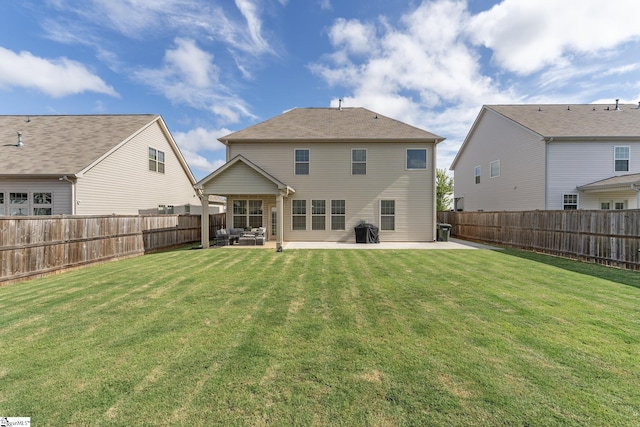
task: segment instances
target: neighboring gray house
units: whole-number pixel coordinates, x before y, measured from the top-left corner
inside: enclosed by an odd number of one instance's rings
[[[354,241],[354,227],[362,221],[379,226],[381,241],[434,241],[436,234],[436,204],[435,199],[436,145],[444,139],[428,132],[362,108],[299,108],[219,139],[226,147],[227,163],[200,181],[196,187],[205,194],[221,195],[227,197],[227,224],[231,227],[266,227],[268,236],[280,244],[284,241]],[[203,230],[203,247],[208,245],[207,230]]]
[[[160,213],[200,213],[201,203],[193,187],[196,181],[160,115],[44,115],[40,116],[0,116],[0,215],[55,215],[59,214],[82,215]]]
[[[454,173],[454,201],[456,210],[475,211],[512,211],[546,209],[551,210],[574,209],[640,209],[640,105],[621,105],[617,103],[609,105],[497,105],[483,106],[451,166]]]

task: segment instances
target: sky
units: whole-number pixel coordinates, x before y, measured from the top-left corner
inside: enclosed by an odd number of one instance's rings
[[[448,169],[481,108],[484,104],[561,103],[638,103],[640,99],[640,1],[636,0],[403,0],[2,0],[0,4],[0,114],[15,115],[64,114],[161,114],[197,180],[203,178],[225,162],[225,150],[218,138],[275,116],[293,108],[337,107],[340,98],[344,107],[363,107],[447,138],[438,146],[437,167]]]

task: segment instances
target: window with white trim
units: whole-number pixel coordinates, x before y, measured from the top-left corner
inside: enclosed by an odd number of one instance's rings
[[[326,200],[311,200],[311,208],[312,230],[326,230]]]
[[[258,228],[263,226],[263,200],[248,200],[249,206],[248,226],[252,228]]]
[[[346,230],[346,204],[345,200],[331,200],[331,230]]]
[[[14,216],[25,216],[29,215],[29,202],[28,193],[14,192],[9,194],[9,215]]]
[[[629,172],[630,147],[629,146],[614,146],[614,170],[617,172]]]
[[[367,171],[367,149],[352,149],[351,153],[352,161],[352,175],[366,175]]]
[[[563,194],[563,210],[577,210],[578,208],[578,194]]]
[[[149,147],[149,170],[160,173],[165,173],[165,152]]]
[[[310,149],[295,149],[295,175],[309,175],[310,169]]]
[[[479,165],[474,167],[474,174],[475,184],[480,184],[481,170],[481,165],[480,167]]]
[[[233,200],[233,210],[232,214],[233,220],[233,228],[257,228],[263,226],[263,201],[258,199],[259,200]]]
[[[490,178],[500,177],[500,160],[495,160],[490,163]]]
[[[0,215],[5,215],[4,204],[4,193],[2,192],[0,192]]]
[[[291,201],[292,203],[292,230],[302,231],[306,230],[306,200],[295,200],[295,199]]]
[[[380,200],[380,230],[395,230],[395,200]]]
[[[52,215],[52,192],[34,192],[32,197],[33,205],[33,215]]]
[[[233,219],[233,228],[239,228],[244,229],[247,225],[247,200],[233,200],[233,209],[232,213]]]
[[[406,170],[414,170],[427,169],[427,149],[406,149]]]

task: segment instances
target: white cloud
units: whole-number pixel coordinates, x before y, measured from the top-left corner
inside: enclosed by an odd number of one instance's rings
[[[319,0],[319,3],[321,10],[332,10],[333,8],[330,0]]]
[[[271,49],[269,45],[262,36],[262,23],[256,3],[250,0],[235,0],[236,5],[246,20],[249,34],[254,46],[258,53],[264,53],[271,52]]]
[[[53,97],[60,97],[88,92],[102,93],[111,96],[118,96],[117,92],[109,85],[79,62],[68,59],[64,57],[55,59],[47,59],[35,56],[29,52],[23,51],[19,53],[0,47],[0,87],[10,87],[14,86],[35,89]]]
[[[604,3],[600,0],[578,0],[570,1],[544,0],[531,1],[515,0],[505,0],[490,9],[475,16],[470,20],[467,30],[474,42],[493,50],[493,59],[497,65],[517,73],[526,75],[557,63],[569,61],[574,54],[594,55],[604,50],[611,49],[622,43],[640,38],[640,28],[637,23],[637,18],[640,14],[640,2],[629,0],[612,0]]]
[[[210,173],[221,166],[226,162],[223,159],[211,160],[202,153],[205,152],[213,153],[215,157],[225,157],[224,151],[226,147],[216,139],[233,132],[227,128],[215,129],[207,129],[200,127],[185,132],[174,132],[173,136],[187,162],[192,169],[205,173]],[[202,175],[196,173],[194,175]]]
[[[234,123],[239,121],[241,117],[254,118],[244,101],[232,93],[218,81],[218,67],[213,63],[214,59],[213,55],[199,48],[193,40],[176,38],[175,47],[166,50],[162,67],[155,69],[141,69],[134,73],[134,77],[141,82],[152,87],[173,102],[187,105],[194,108],[211,111],[215,114],[225,123]]]

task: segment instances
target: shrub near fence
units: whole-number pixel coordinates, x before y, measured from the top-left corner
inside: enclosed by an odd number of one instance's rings
[[[451,235],[460,238],[508,246],[630,269],[640,269],[640,210],[565,210],[559,211],[484,212],[438,212],[438,221],[452,224]]]
[[[63,216],[41,217],[0,217],[0,284],[97,262],[142,255],[149,252],[200,241],[200,227],[201,217],[197,215],[154,215],[128,216],[115,215],[111,216]]]

